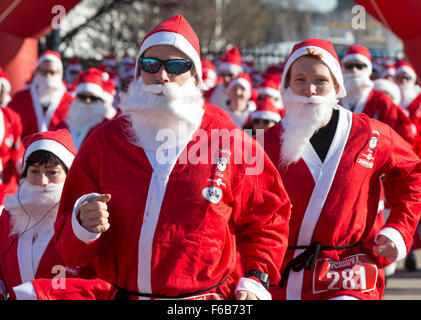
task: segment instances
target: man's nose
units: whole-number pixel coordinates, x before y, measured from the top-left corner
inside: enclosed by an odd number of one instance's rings
[[[310,97],[314,95],[316,95],[317,91],[317,86],[314,84],[310,82],[310,83],[306,85],[305,92],[304,91],[305,96]]]
[[[156,83],[161,84],[162,84],[166,83],[170,81],[169,76],[166,70],[165,69],[164,65],[162,65],[156,74]]]

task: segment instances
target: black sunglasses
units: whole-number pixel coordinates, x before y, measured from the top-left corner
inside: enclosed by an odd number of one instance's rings
[[[234,77],[234,74],[232,73],[220,73],[220,76],[223,77]]]
[[[103,100],[99,97],[90,95],[82,94],[77,94],[76,97],[81,100],[83,101],[87,101],[89,98],[91,102],[95,102],[99,100]]]
[[[269,125],[271,121],[266,119],[261,119],[257,118],[252,120],[252,124],[256,125],[260,125],[258,124],[262,123],[267,126],[268,125]]]
[[[361,70],[367,67],[367,65],[363,63],[345,63],[344,66],[346,69],[350,70],[354,68],[355,67],[356,69]]]
[[[178,59],[161,60],[156,58],[147,57],[140,59],[140,68],[144,71],[150,73],[157,73],[162,65],[164,65],[166,72],[174,74],[182,74],[192,69],[193,64],[190,60]]]

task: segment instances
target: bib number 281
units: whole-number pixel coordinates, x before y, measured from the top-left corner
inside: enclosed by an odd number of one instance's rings
[[[313,279],[313,291],[316,293],[333,290],[352,290],[364,292],[374,290],[376,286],[378,271],[377,266],[372,262],[370,258],[364,254],[359,254],[350,256],[338,261],[327,259],[321,259],[317,260],[314,270]]]

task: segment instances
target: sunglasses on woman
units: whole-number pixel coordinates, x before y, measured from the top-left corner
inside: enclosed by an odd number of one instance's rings
[[[140,69],[148,73],[157,73],[163,64],[166,72],[174,74],[182,74],[190,70],[191,70],[193,63],[189,60],[181,59],[177,59],[161,60],[156,58],[146,57],[140,59]]]
[[[354,68],[354,67],[359,70],[361,70],[367,67],[367,65],[362,63],[345,63],[344,66],[346,69],[350,70]]]

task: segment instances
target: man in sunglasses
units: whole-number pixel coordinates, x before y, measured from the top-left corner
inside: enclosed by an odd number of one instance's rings
[[[359,45],[351,45],[342,60],[342,66],[344,77],[344,83],[347,91],[347,95],[341,99],[341,105],[355,113],[366,113],[370,118],[374,118],[387,124],[400,134],[409,143],[414,144],[416,139],[416,128],[411,120],[399,106],[394,103],[392,99],[388,95],[381,91],[373,89],[374,85],[370,77],[372,70],[372,61],[370,52],[366,47]]]
[[[206,92],[205,97],[210,103],[214,105],[219,107],[228,112],[231,111],[227,103],[229,99],[227,89],[230,82],[244,72],[242,65],[242,58],[241,54],[236,46],[235,46],[230,49],[226,51],[224,56],[221,60],[218,66],[218,75],[222,78],[222,82],[218,84],[212,89]]]
[[[32,81],[29,88],[16,93],[8,106],[15,111],[21,116],[23,128],[22,137],[38,132],[42,132],[50,130],[66,118],[67,111],[70,104],[74,99],[72,95],[68,93],[63,81],[63,67],[60,54],[54,51],[48,50],[39,57]]]
[[[179,14],[161,23],[148,33],[141,43],[136,62],[135,78],[120,102],[121,115],[96,129],[82,146],[67,176],[57,222],[57,247],[66,263],[79,265],[92,262],[103,280],[114,284],[117,299],[271,299],[267,287],[279,281],[279,268],[286,246],[290,204],[277,171],[258,144],[231,121],[209,111],[200,89],[202,76],[199,39],[187,21]],[[260,159],[248,159],[254,154],[260,154]],[[259,163],[260,172],[254,171],[255,162]],[[235,144],[226,141],[241,142]]]
[[[80,73],[77,81],[77,85],[75,91],[75,99],[70,106],[65,120],[56,126],[54,130],[66,128],[72,136],[75,147],[78,152],[82,144],[91,133],[100,125],[108,120],[106,117],[106,109],[102,98],[104,94],[103,91],[103,80],[102,73],[99,69],[91,68]]]
[[[415,117],[415,111],[417,111],[421,105],[421,92],[420,87],[416,85],[417,75],[414,68],[411,64],[407,62],[399,59],[396,63],[396,70],[394,80],[400,89],[401,95],[401,99],[400,106],[405,109],[410,113],[412,118],[420,118],[420,115],[418,113],[418,117]]]

